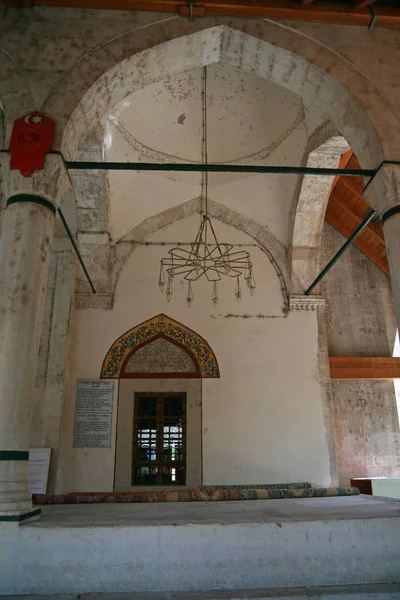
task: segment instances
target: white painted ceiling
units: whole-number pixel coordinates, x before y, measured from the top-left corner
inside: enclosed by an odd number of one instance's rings
[[[304,161],[310,130],[301,99],[273,83],[223,64],[217,64],[207,67],[208,139],[208,162],[220,163],[299,165]],[[126,98],[116,106],[103,122],[104,157],[106,161],[181,162],[202,162],[202,69],[195,69],[145,87]],[[141,172],[109,172],[108,179],[111,237],[116,241],[146,218],[201,195],[201,175],[196,173]],[[289,241],[290,215],[298,181],[296,176],[258,175],[240,175],[227,173],[209,175],[209,198],[268,226],[273,234],[286,245]],[[312,112],[313,129],[319,118]]]

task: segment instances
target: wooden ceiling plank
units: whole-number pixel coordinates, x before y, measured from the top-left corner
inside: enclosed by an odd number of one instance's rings
[[[334,194],[329,201],[328,206],[331,204],[340,207],[343,215],[343,220],[345,221],[349,219],[354,223],[359,224],[363,219],[365,215],[360,215],[356,213],[352,210],[352,206],[344,199],[342,199],[338,194]]]
[[[332,202],[340,206],[341,209],[346,213],[348,217],[352,218],[357,225],[361,223],[361,222],[365,216],[365,213],[361,214],[356,214],[349,205],[336,195],[330,198],[328,205]],[[378,231],[376,225],[370,223],[365,230],[372,234],[376,240],[385,245],[385,241],[383,236],[383,232]]]
[[[371,247],[371,248],[375,253],[375,248],[374,244],[375,240],[366,229],[360,234],[360,240],[361,238],[363,242]]]
[[[348,3],[344,1],[339,3],[300,5],[297,0],[288,1],[284,0],[258,0],[250,2],[246,0],[203,0],[195,2],[194,6],[196,11],[204,16],[218,16],[277,19],[307,22],[355,25],[368,27],[371,19],[370,11],[366,8],[355,9]],[[177,13],[183,16],[189,16],[190,0],[44,0],[35,0],[35,6],[49,6],[75,8],[100,9],[110,9],[155,12]],[[382,7],[378,6],[376,10],[376,27],[400,28],[400,9],[396,7]],[[15,0],[0,0],[4,5],[15,6]],[[22,5],[29,6],[32,0],[20,0]]]
[[[351,194],[352,195],[356,196],[359,200],[363,202],[367,205],[369,206],[367,201],[364,198],[361,190],[354,185],[352,181],[348,181],[348,177],[340,177],[340,185],[346,188]]]
[[[329,359],[331,380],[365,380],[369,381],[374,380],[387,380],[400,379],[400,358],[394,357],[335,357],[331,356]]]
[[[366,213],[372,208],[363,196],[364,182],[362,177],[349,178],[341,176],[335,178],[326,212],[325,219],[347,239],[351,236],[355,229],[362,221]],[[361,233],[354,241],[353,245],[372,261],[379,268],[388,276],[390,276],[382,225],[378,220],[374,219]],[[341,157],[347,159],[343,167],[349,169],[359,169],[360,165],[354,151],[350,150]]]
[[[350,149],[341,156],[338,167],[340,169],[346,169],[354,154],[354,150]],[[332,185],[331,192],[332,193],[340,179],[341,179],[341,176],[336,176],[334,180]]]
[[[375,252],[369,245],[364,243],[362,239],[361,240],[359,235],[353,242],[353,245],[372,261],[388,276],[390,276],[389,266],[387,260]],[[330,208],[328,204],[328,208],[326,214],[326,221],[336,229],[347,239],[348,239],[353,232],[355,227],[344,223]]]

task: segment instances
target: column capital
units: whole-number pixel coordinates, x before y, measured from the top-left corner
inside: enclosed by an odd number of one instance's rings
[[[310,311],[317,312],[325,310],[325,297],[318,295],[313,296],[313,295],[308,296],[302,295],[290,295],[290,311],[297,311],[308,312]]]
[[[71,187],[69,176],[62,159],[60,155],[54,154],[48,154],[45,158],[44,169],[39,171],[34,171],[32,175],[28,177],[24,177],[19,171],[10,169],[10,155],[3,152],[0,156],[1,182],[3,195],[7,199],[18,194],[27,194],[42,197],[58,208],[63,198]]]
[[[383,164],[371,182],[367,187],[364,193],[365,198],[380,215],[383,221],[385,220],[385,214],[399,206],[400,211],[400,164]]]

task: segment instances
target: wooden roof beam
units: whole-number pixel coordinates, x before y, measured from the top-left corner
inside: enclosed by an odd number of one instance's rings
[[[371,20],[371,14],[368,8],[354,8],[350,2],[345,1],[320,4],[315,2],[307,5],[302,5],[296,0],[257,0],[249,2],[248,0],[197,0],[192,4],[194,11],[194,16],[212,16],[275,19],[282,20],[364,26],[368,27]],[[190,11],[190,0],[35,0],[35,6],[44,6],[95,9],[107,9],[173,13],[188,18]],[[394,7],[382,7],[377,4],[376,9],[376,18],[375,27],[384,27],[400,29],[400,8]],[[0,0],[0,2],[9,6],[16,6],[16,0]],[[31,0],[18,0],[18,6],[31,6]]]
[[[368,381],[373,380],[387,380],[400,379],[400,358],[394,357],[331,357],[329,359],[331,380],[364,380]]]
[[[390,277],[388,262],[382,257],[367,243],[362,238],[362,233],[353,241],[353,245],[372,261],[375,265],[383,271],[386,275]],[[350,226],[343,222],[338,216],[333,213],[328,204],[328,208],[325,217],[326,221],[336,229],[347,239],[350,237],[354,230],[354,226]],[[367,233],[370,233],[370,229],[366,228]]]
[[[369,6],[375,2],[375,0],[354,0],[353,5],[354,9],[358,9],[365,8]]]
[[[345,202],[336,194],[333,198],[333,202],[339,206],[342,210],[346,212],[348,216],[352,217],[357,224],[360,224],[365,216],[365,214],[360,215],[353,210],[351,206],[350,206]],[[376,229],[370,223],[364,231],[369,233],[374,236],[375,240],[384,245],[385,245],[385,241],[383,235]]]

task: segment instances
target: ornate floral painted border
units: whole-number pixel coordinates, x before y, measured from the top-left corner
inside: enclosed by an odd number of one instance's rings
[[[179,344],[185,348],[199,366],[201,378],[218,378],[220,374],[216,357],[209,345],[202,337],[190,329],[163,314],[160,314],[126,332],[115,341],[108,352],[102,366],[101,379],[116,379],[120,377],[122,367],[127,357],[135,347],[151,341],[161,334],[168,339]]]

